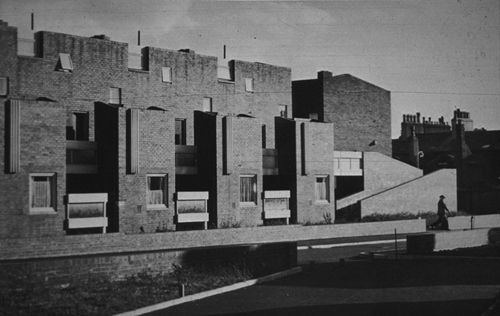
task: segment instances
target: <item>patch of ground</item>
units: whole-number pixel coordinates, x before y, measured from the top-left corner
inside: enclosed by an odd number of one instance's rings
[[[179,283],[185,284],[185,294],[187,295],[231,284],[253,278],[253,274],[241,267],[233,265],[208,268],[199,267],[191,268],[175,267],[174,272],[166,275],[155,275],[144,273],[118,281],[101,278],[92,278],[85,281],[56,287],[47,285],[41,280],[34,278],[20,278],[13,276],[0,275],[0,315],[108,315],[131,310],[179,297]]]

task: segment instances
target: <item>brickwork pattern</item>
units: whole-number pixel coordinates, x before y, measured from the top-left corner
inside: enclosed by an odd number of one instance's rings
[[[2,169],[0,176],[0,206],[0,238],[17,238],[35,236],[43,236],[58,235],[62,233],[63,223],[65,216],[65,211],[63,197],[66,190],[65,178],[66,158],[66,143],[64,126],[59,123],[64,120],[65,114],[64,109],[59,103],[38,101],[21,101],[20,148],[20,172],[12,174],[5,173],[4,159],[0,162]],[[56,212],[52,214],[42,214],[30,215],[29,206],[29,182],[31,173],[55,173],[56,179],[56,197],[57,203]],[[5,108],[8,102],[1,102],[0,117],[0,137],[5,138]]]
[[[328,73],[323,73],[324,120],[328,122],[334,122],[336,131],[335,138],[336,150],[361,151],[377,151],[387,155],[392,155],[391,128],[391,113],[390,92],[350,75],[346,75],[332,76]]]
[[[120,230],[130,233],[155,230],[159,222],[173,230],[173,205],[171,193],[175,192],[174,132],[173,118],[186,118],[187,145],[194,145],[194,111],[202,109],[203,97],[212,97],[214,110],[222,114],[247,114],[259,118],[259,135],[252,135],[252,141],[262,146],[262,125],[266,125],[266,147],[274,148],[274,136],[273,117],[279,115],[279,105],[288,105],[291,116],[291,68],[232,60],[233,81],[221,81],[217,79],[217,58],[188,52],[149,47],[143,48],[143,69],[128,69],[128,44],[97,38],[88,38],[46,31],[36,33],[36,57],[17,56],[17,29],[2,23],[0,29],[1,42],[7,44],[0,47],[1,59],[0,76],[9,76],[11,95],[31,99],[44,98],[55,100],[64,107],[64,115],[59,122],[62,129],[71,121],[72,112],[89,112],[89,141],[97,139],[95,123],[95,108],[109,103],[109,87],[121,88],[121,102],[123,107],[120,111],[118,123],[118,176],[106,175],[98,178],[104,180],[114,179],[117,193],[110,192],[110,202],[118,212]],[[165,108],[165,115],[172,119],[158,124],[170,124],[159,128],[154,115],[148,117],[147,121],[141,121],[144,152],[140,154],[141,170],[138,174],[127,174],[126,161],[126,128],[125,109],[134,108],[145,110],[151,107]],[[145,210],[145,173],[156,172],[169,174],[169,207],[166,213]],[[70,53],[74,68],[72,72],[57,71],[59,53]],[[239,196],[238,190],[232,190],[231,195],[221,202],[227,212]],[[162,82],[162,67],[172,67],[172,82]],[[260,221],[246,213],[237,215],[238,219],[248,224]],[[254,92],[245,92],[245,78],[252,78],[254,82]],[[233,189],[239,187],[239,179],[233,178],[231,185]],[[235,139],[235,143],[242,141],[247,135]],[[60,193],[64,192],[64,181],[58,181],[62,186]],[[61,222],[56,232],[63,233]],[[59,136],[64,137],[66,131],[62,130]],[[152,158],[153,147],[157,158]],[[249,166],[248,171],[253,171],[255,167]],[[260,175],[258,182],[262,186],[262,180]],[[63,171],[59,177],[66,176]]]

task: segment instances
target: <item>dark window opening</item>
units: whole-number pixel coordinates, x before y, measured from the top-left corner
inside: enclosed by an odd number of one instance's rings
[[[89,137],[89,113],[73,113],[71,119],[70,125],[67,128],[67,135],[66,140],[75,140],[88,141]]]
[[[186,119],[175,119],[175,144],[178,145],[186,145]]]

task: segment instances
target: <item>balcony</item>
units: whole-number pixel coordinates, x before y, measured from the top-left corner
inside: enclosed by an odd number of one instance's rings
[[[346,151],[334,151],[334,176],[363,176],[362,152]]]
[[[290,190],[274,190],[272,191],[264,191],[264,219],[286,219],[287,224],[289,223],[290,213],[289,203],[290,195]]]
[[[108,224],[106,213],[107,193],[91,193],[87,194],[68,194],[66,204],[66,220],[68,229],[95,228],[102,228],[102,233],[104,233]]]
[[[264,148],[263,151],[263,175],[277,175],[279,174],[278,165],[278,153],[276,149],[268,149]]]
[[[197,150],[196,146],[176,145],[175,152],[175,156],[176,174],[185,175],[194,175],[198,173],[197,166]]]
[[[98,172],[97,161],[97,143],[88,141],[82,141],[66,140],[66,170],[67,174],[95,174]]]
[[[200,222],[204,223],[204,229],[206,229],[209,218],[207,207],[207,203],[209,194],[205,191],[198,192],[176,192],[176,223],[193,223]]]

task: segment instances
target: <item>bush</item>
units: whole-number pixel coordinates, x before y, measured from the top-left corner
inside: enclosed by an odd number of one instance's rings
[[[425,221],[433,221],[437,219],[437,214],[434,212],[420,212],[416,214],[405,212],[400,213],[396,213],[392,214],[384,213],[374,213],[366,216],[361,219],[361,222],[370,222],[387,221],[404,220],[415,219],[422,218],[427,220]]]

